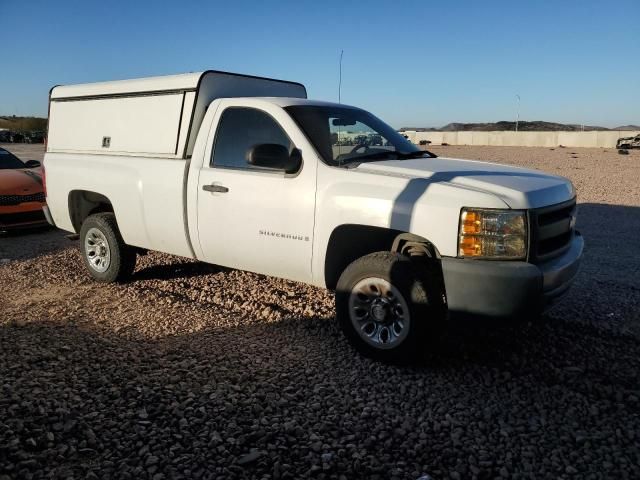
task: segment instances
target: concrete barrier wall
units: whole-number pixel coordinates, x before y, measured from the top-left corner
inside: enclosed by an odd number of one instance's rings
[[[478,131],[434,132],[426,132],[407,131],[401,132],[417,145],[422,140],[430,141],[432,145],[440,145],[444,143],[451,145],[500,146],[555,147],[561,145],[569,147],[615,148],[617,140],[622,137],[630,137],[640,134],[640,131],[605,131],[571,132],[567,131],[549,132],[526,131],[522,132],[508,131],[492,131],[488,132]]]

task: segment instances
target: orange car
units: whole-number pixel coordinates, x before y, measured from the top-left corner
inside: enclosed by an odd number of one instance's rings
[[[41,162],[31,160],[25,163],[7,150],[0,148],[0,231],[48,225],[42,209],[45,204],[45,195],[43,187]]]

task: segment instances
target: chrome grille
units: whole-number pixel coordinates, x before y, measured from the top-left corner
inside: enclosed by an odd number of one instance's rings
[[[569,248],[574,232],[576,209],[576,200],[573,199],[569,201],[547,207],[530,210],[531,234],[531,248],[529,256],[530,260],[534,263],[539,263],[556,257],[560,255]]]
[[[32,202],[36,202],[45,203],[45,195],[42,191],[38,193],[29,195],[0,195],[0,206],[13,206],[18,205],[22,203]]]

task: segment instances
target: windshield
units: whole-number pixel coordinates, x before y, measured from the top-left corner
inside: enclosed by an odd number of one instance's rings
[[[26,168],[24,163],[11,153],[3,148],[0,148],[0,169],[21,169]]]
[[[325,163],[334,166],[339,166],[365,162],[382,160],[420,157],[429,154],[418,148],[389,126],[370,113],[363,110],[349,107],[331,106],[314,106],[296,105],[285,108],[315,146]]]

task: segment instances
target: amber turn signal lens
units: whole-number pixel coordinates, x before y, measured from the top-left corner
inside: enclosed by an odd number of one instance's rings
[[[478,238],[474,236],[465,236],[460,237],[460,243],[459,247],[461,255],[466,256],[482,256],[482,245]]]
[[[467,211],[462,212],[462,220],[461,224],[462,234],[473,234],[481,232],[481,223],[480,216],[477,212]]]

